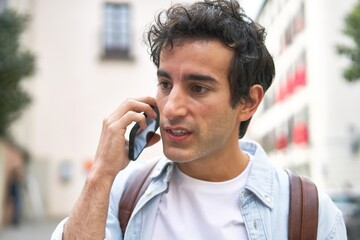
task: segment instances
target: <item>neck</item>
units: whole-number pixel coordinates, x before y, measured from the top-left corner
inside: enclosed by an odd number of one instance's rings
[[[212,156],[205,159],[198,159],[194,161],[183,163],[177,163],[180,170],[187,175],[194,178],[205,181],[216,182],[220,182],[229,180],[235,178],[245,170],[249,162],[249,158],[247,154],[243,153],[237,145],[238,152],[237,150],[235,155],[233,151],[232,154],[226,154],[221,156]]]

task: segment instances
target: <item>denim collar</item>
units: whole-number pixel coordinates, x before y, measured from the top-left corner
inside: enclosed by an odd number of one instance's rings
[[[274,167],[272,166],[268,157],[263,148],[257,143],[253,141],[241,140],[240,145],[243,151],[251,155],[253,160],[248,179],[245,188],[250,191],[255,195],[269,208],[273,208],[274,204],[274,186],[275,176],[276,172]]]
[[[253,161],[245,188],[246,189],[251,192],[264,203],[267,207],[272,208],[274,204],[274,188],[275,170],[270,163],[269,159],[263,148],[256,142],[247,140],[239,140],[239,145],[243,152],[250,155],[250,157]],[[168,182],[172,175],[173,170],[175,163],[172,161],[162,156],[159,160],[150,177],[154,179],[160,178],[164,178]]]

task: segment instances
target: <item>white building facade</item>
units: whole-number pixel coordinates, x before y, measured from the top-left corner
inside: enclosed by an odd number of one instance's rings
[[[329,190],[353,187],[359,187],[360,179],[358,172],[360,168],[360,154],[359,150],[360,130],[360,109],[357,105],[360,100],[360,83],[348,83],[341,74],[348,62],[346,58],[337,54],[336,45],[344,43],[352,43],[343,34],[345,16],[351,9],[356,1],[352,0],[337,1],[285,0],[269,0],[264,2],[258,16],[258,22],[266,28],[268,34],[266,41],[269,51],[273,55],[276,67],[276,77],[264,101],[250,126],[249,135],[262,143],[270,154],[272,160],[279,166],[292,169],[311,178],[322,188]]]
[[[42,196],[30,196],[34,210],[41,208],[50,216],[61,217],[68,214],[80,193],[85,180],[89,163],[95,154],[101,131],[103,119],[112,113],[127,98],[156,95],[156,69],[151,61],[146,47],[143,43],[143,34],[158,12],[171,4],[171,0],[108,0],[83,1],[61,0],[0,0],[0,8],[12,8],[30,15],[31,21],[23,40],[24,45],[36,55],[36,74],[24,84],[33,98],[32,104],[13,128],[13,134],[21,145],[26,147],[31,155],[30,175],[34,178],[35,184],[31,187]],[[150,158],[162,154],[160,143],[143,152],[141,158]]]

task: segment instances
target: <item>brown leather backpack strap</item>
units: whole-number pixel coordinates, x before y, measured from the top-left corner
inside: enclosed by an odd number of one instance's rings
[[[129,185],[125,189],[121,199],[119,203],[119,215],[118,215],[120,226],[123,236],[124,236],[126,228],[132,213],[137,203],[140,198],[144,193],[149,185],[151,181],[150,174],[156,165],[157,161],[151,163],[138,170],[129,181],[130,181]]]
[[[316,185],[307,178],[301,177],[302,183],[303,200],[303,204],[302,211],[303,209],[302,218],[302,234],[301,232],[302,239],[306,240],[317,239],[318,217],[318,210],[319,206],[318,193]]]
[[[286,172],[288,173],[290,181],[290,195],[289,212],[288,235],[289,240],[316,240],[317,236],[318,218],[318,194],[317,189],[315,184],[309,180],[303,177],[297,175],[288,170]]]
[[[291,240],[299,240],[301,235],[302,202],[302,190],[301,181],[300,177],[287,170],[286,172],[288,173],[290,182],[290,194],[289,211],[288,232],[288,239]]]

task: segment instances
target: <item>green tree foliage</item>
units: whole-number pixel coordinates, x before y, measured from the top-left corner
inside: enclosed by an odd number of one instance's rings
[[[9,10],[7,10],[0,14],[0,137],[8,137],[9,133],[9,127],[21,114],[25,107],[29,105],[31,100],[30,95],[21,87],[21,81],[25,78],[33,74],[35,67],[35,59],[34,55],[27,51],[21,49],[20,44],[20,38],[27,25],[28,17]]]
[[[349,66],[344,70],[343,75],[349,82],[360,80],[360,2],[358,2],[351,11],[345,18],[345,25],[344,34],[352,39],[353,43],[354,43],[352,47],[348,46],[341,45],[337,46],[337,50],[339,54],[347,56],[349,58],[350,62]]]

